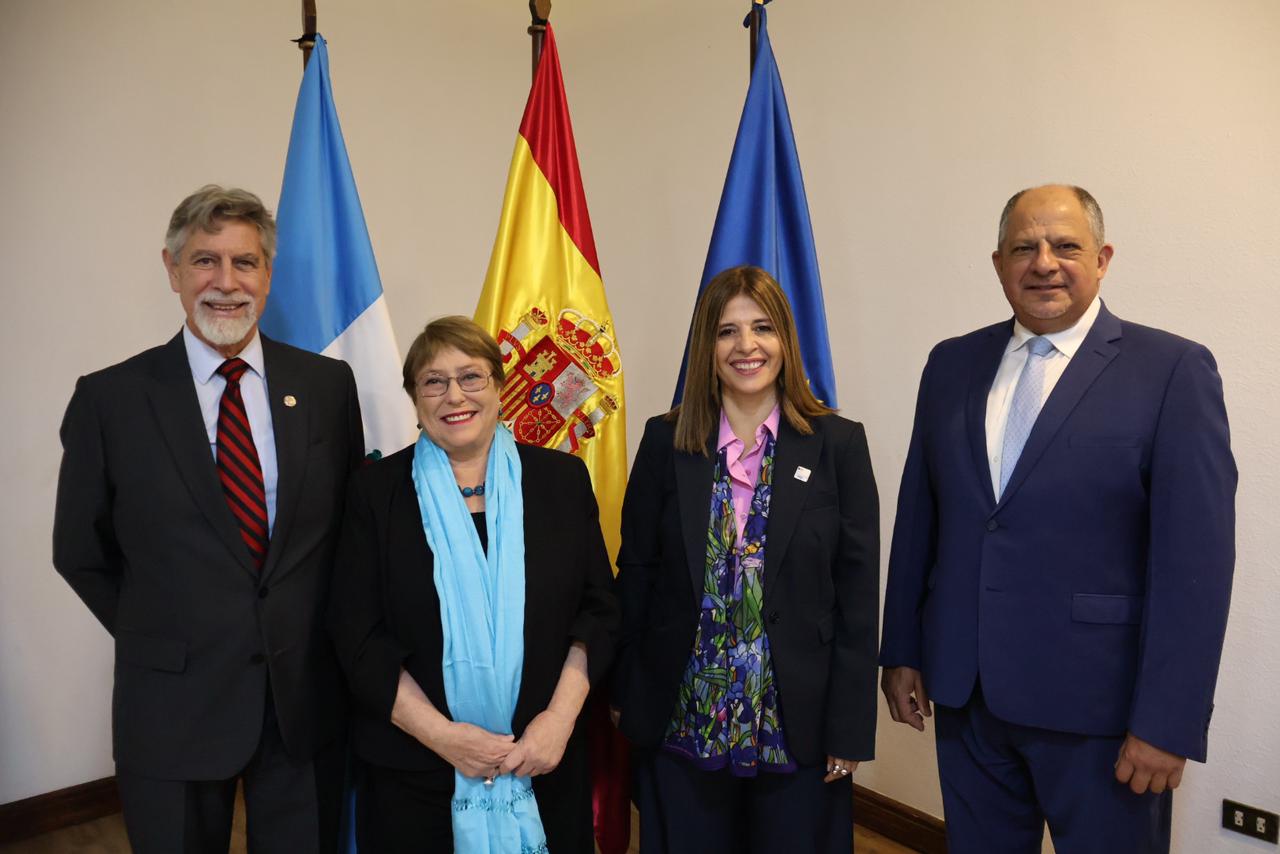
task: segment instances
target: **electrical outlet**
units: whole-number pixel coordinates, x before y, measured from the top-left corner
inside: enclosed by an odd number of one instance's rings
[[[1224,799],[1222,810],[1222,827],[1249,837],[1273,843],[1280,841],[1280,817],[1273,813]]]

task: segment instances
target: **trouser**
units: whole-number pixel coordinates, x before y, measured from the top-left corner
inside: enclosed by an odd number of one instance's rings
[[[1070,734],[1009,723],[996,718],[986,706],[979,686],[962,709],[935,706],[936,742],[949,851],[954,854],[1039,854],[1046,822],[1058,854],[1168,854],[1170,841],[1172,793],[1137,795],[1114,778],[1114,767],[1123,738]]]
[[[455,771],[449,766],[428,770],[400,770],[362,761],[360,768],[356,811],[360,854],[446,854],[453,851],[451,806],[455,785]],[[557,770],[532,778],[532,786],[549,851],[553,854],[590,854],[594,852],[591,789],[583,727],[579,726],[571,737]]]
[[[850,778],[824,784],[825,767],[802,767],[790,774],[760,773],[755,777],[735,777],[728,771],[703,771],[676,755],[660,750],[633,756],[636,779],[635,796],[640,816],[640,854],[687,854],[809,852],[816,854],[849,854],[853,845],[852,785]]]
[[[198,781],[156,779],[117,768],[117,779],[129,841],[135,854],[225,854],[229,849],[237,780],[244,783],[247,846],[249,854],[272,854],[279,851],[333,854],[337,848],[345,756],[345,740],[339,740],[309,760],[297,761],[286,753],[272,702],[268,693],[260,744],[247,765],[239,774],[226,780]]]

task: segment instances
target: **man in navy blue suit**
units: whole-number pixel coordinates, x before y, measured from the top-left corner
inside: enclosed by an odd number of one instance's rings
[[[883,688],[893,719],[921,731],[936,702],[937,753],[951,854],[1038,852],[1046,821],[1058,854],[1168,852],[1172,789],[1179,785],[1186,760],[1205,761],[1207,732],[1227,616],[1234,559],[1234,497],[1237,479],[1219,375],[1212,355],[1200,344],[1116,318],[1097,296],[1114,250],[1105,241],[1101,208],[1079,187],[1045,186],[1019,192],[1004,207],[992,260],[1015,318],[938,344],[924,369],[899,499],[888,577],[881,656]]]

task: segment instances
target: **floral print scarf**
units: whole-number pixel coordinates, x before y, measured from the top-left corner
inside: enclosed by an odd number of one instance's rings
[[[773,470],[775,438],[768,437],[741,543],[738,539],[726,450],[720,450],[714,472],[702,606],[690,660],[680,684],[677,706],[664,743],[664,749],[684,756],[706,771],[728,768],[734,776],[754,777],[758,771],[791,772],[797,767],[786,749],[768,639],[763,620],[763,572]]]

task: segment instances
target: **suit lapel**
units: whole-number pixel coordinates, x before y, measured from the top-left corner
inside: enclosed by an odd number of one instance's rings
[[[764,595],[766,600],[784,566],[783,559],[802,511],[807,490],[811,488],[818,473],[818,463],[823,443],[822,432],[816,431],[809,435],[799,434],[784,418],[779,421],[779,433],[775,447],[773,474],[765,550],[764,573]],[[802,481],[795,476],[801,466],[811,472],[810,479]]]
[[[267,578],[280,562],[297,511],[306,469],[311,398],[302,377],[282,355],[281,346],[262,335],[268,404],[270,408],[278,468],[275,518],[268,551],[262,570],[262,578]],[[285,404],[286,399],[292,400],[293,405]]]
[[[1033,426],[998,505],[1003,506],[1016,492],[1088,389],[1120,351],[1115,342],[1121,338],[1121,322],[1102,305],[1094,324],[1047,399]]]
[[[194,500],[214,530],[246,571],[256,576],[256,571],[222,491],[181,333],[164,347],[154,374],[148,396],[165,442],[181,477],[186,484]]]
[[[700,454],[691,454],[676,450],[674,458],[681,524],[696,607],[700,607],[704,586],[711,497],[715,464],[715,431],[708,440],[709,458]]]
[[[979,350],[974,359],[967,392],[965,422],[971,453],[982,493],[987,499],[987,508],[993,507],[996,502],[991,478],[986,435],[986,415],[988,396],[1012,332],[1012,321],[990,328],[979,344]]]

